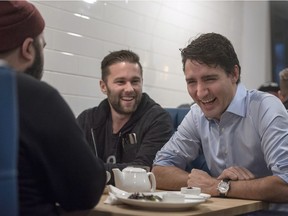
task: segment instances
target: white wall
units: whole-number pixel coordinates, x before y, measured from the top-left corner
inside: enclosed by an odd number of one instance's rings
[[[267,81],[271,81],[272,74],[270,45],[271,47],[270,38],[270,31],[269,2],[256,2],[251,1],[244,4],[243,23],[243,31],[244,33],[242,39],[242,59],[241,63],[243,67],[242,81],[247,87],[252,88],[257,88],[263,83]]]
[[[47,45],[45,52],[45,71],[43,80],[57,88],[69,104],[76,115],[88,107],[97,106],[104,97],[99,88],[100,68],[100,62],[109,52],[121,49],[130,49],[139,54],[144,70],[144,91],[164,107],[176,107],[181,104],[191,102],[191,99],[186,90],[179,49],[184,47],[188,44],[190,39],[202,33],[211,32],[221,33],[230,39],[235,48],[242,67],[242,82],[249,88],[257,88],[263,82],[269,80],[270,66],[270,44],[268,2],[264,1],[251,2],[247,1],[200,1],[176,0],[172,1],[166,0],[142,1],[129,0],[123,1],[98,1],[94,4],[90,4],[80,1],[33,1],[44,17],[46,24],[45,34]],[[74,13],[90,16],[89,20],[75,16]],[[82,35],[82,37],[71,36],[66,33],[70,32]],[[71,53],[69,55],[62,52]]]

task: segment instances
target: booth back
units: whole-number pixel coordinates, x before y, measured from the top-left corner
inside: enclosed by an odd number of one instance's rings
[[[17,113],[16,87],[15,74],[11,70],[5,67],[0,66],[0,214],[7,216],[14,216],[18,215],[17,178],[17,166],[18,134],[17,132],[18,128],[17,120],[18,122]]]
[[[165,109],[170,115],[172,119],[174,130],[175,131],[176,131],[178,126],[182,121],[186,114],[189,112],[190,108],[165,108]]]

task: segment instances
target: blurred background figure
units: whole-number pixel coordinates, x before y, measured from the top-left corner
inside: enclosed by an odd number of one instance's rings
[[[277,98],[278,96],[278,92],[280,89],[278,84],[274,82],[265,82],[267,83],[263,83],[258,89],[260,91],[267,92],[276,96]]]
[[[287,68],[283,69],[283,70],[279,72],[280,82],[279,80],[280,84],[280,90],[278,92],[278,96],[283,103],[286,109],[288,109],[288,68]]]

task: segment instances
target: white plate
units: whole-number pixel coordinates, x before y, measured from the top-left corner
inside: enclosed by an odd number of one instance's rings
[[[141,200],[131,199],[127,198],[133,193],[124,193],[120,194],[117,194],[116,197],[122,202],[129,205],[140,207],[146,207],[156,209],[175,209],[173,210],[185,209],[193,207],[202,203],[206,201],[207,200],[203,198],[197,199],[184,199],[184,201],[182,202],[171,202],[157,201]],[[166,193],[164,192],[156,192],[152,193],[143,193],[146,195],[156,195],[161,196],[161,193]]]

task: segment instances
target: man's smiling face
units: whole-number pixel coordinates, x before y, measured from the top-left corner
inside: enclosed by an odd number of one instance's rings
[[[237,86],[236,82],[237,82],[239,75],[238,67],[237,66],[234,68],[234,72],[228,75],[225,72],[221,67],[211,67],[205,64],[201,64],[196,61],[192,60],[187,60],[185,64],[185,77],[188,91],[193,100],[198,104],[203,112],[207,118],[211,118],[215,119],[220,120],[222,114],[227,108],[231,102],[236,92]]]
[[[102,92],[106,92],[108,99],[112,109],[114,109],[117,113],[127,115],[131,115],[137,108],[141,100],[142,94],[143,78],[142,80],[141,69],[137,63],[120,62],[109,66],[109,74],[106,81],[107,82],[101,81],[100,84]]]

